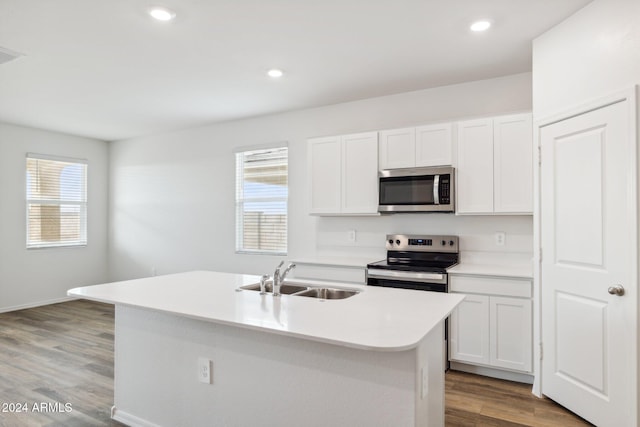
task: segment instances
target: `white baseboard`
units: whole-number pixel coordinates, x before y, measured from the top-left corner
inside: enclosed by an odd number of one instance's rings
[[[452,370],[465,372],[480,375],[506,380],[529,384],[533,384],[534,379],[534,375],[503,370],[480,366],[466,364],[452,361],[450,364],[450,369]]]
[[[15,311],[20,310],[42,306],[64,302],[78,299],[74,297],[65,296],[67,297],[63,297],[50,300],[42,301],[15,306],[7,307],[0,307],[0,313]]]
[[[123,411],[119,410],[114,406],[111,409],[111,418],[119,422],[131,427],[161,427],[158,425],[141,418]]]

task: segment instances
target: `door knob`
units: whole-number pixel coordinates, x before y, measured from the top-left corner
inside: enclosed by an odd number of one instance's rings
[[[624,295],[625,291],[624,287],[621,285],[615,285],[608,288],[608,293],[612,295],[615,295],[620,296]]]

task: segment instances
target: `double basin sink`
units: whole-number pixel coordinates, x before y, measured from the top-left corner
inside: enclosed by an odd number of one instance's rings
[[[359,293],[359,291],[351,289],[345,289],[325,287],[318,287],[292,283],[283,283],[280,288],[280,293],[284,295],[291,295],[321,299],[346,299]],[[259,282],[254,284],[246,285],[240,287],[241,290],[260,291],[260,286]],[[266,292],[271,293],[273,292],[273,284],[270,282],[266,282]]]

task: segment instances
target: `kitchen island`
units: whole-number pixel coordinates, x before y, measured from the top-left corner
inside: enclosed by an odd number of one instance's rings
[[[115,369],[113,418],[131,426],[440,426],[444,425],[444,394],[443,321],[464,297],[460,295],[348,285],[361,292],[347,299],[325,300],[295,295],[275,296],[238,288],[259,281],[257,276],[201,271],[190,272],[72,289],[67,293],[71,296],[115,304]],[[203,372],[203,366],[210,366],[210,376]]]

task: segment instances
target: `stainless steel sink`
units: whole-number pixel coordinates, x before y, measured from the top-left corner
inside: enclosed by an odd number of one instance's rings
[[[299,292],[295,294],[298,296],[311,297],[321,299],[343,299],[348,298],[355,295],[359,293],[359,291],[348,289],[326,288],[310,288],[305,291]]]
[[[352,289],[347,289],[313,286],[295,282],[290,282],[281,284],[281,294],[287,295],[300,296],[321,299],[344,299],[358,294],[360,291]],[[245,285],[238,288],[239,290],[260,291],[260,283],[255,283],[253,284]],[[273,292],[273,282],[267,282],[265,288],[266,292],[271,293]]]
[[[281,294],[292,294],[310,289],[306,286],[302,286],[289,284],[281,284],[280,290]],[[254,284],[246,285],[240,287],[240,289],[247,290],[256,291],[260,291],[260,286],[259,282]],[[273,289],[273,284],[269,281],[266,285],[266,292],[272,293]]]

